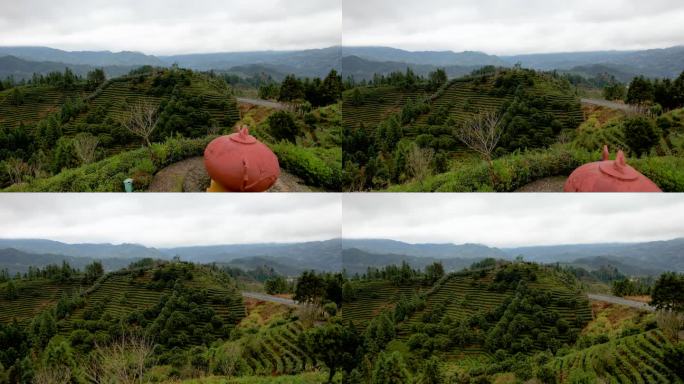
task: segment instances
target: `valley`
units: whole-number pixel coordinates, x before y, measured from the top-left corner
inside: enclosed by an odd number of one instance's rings
[[[115,377],[117,381],[204,383],[224,382],[235,383],[286,382],[290,383],[375,382],[388,368],[405,381],[432,379],[436,382],[512,382],[519,381],[573,383],[577,380],[614,380],[618,382],[682,383],[676,356],[682,348],[661,319],[663,311],[646,310],[614,296],[588,294],[587,271],[551,264],[524,263],[520,257],[512,261],[488,258],[446,273],[440,260],[416,270],[405,263],[368,267],[365,273],[311,272],[284,276],[265,265],[252,270],[171,260],[140,259],[121,269],[105,272],[99,260],[77,270],[66,263],[36,267],[12,277],[6,272],[0,273],[0,363],[0,381],[25,382],[17,377],[33,377],[33,381],[60,382],[62,376],[78,382]],[[136,366],[134,371],[120,371],[117,364]],[[45,371],[41,361],[48,361],[53,371]],[[666,274],[657,278],[656,287],[665,282]],[[658,297],[660,288],[651,288],[652,298]]]

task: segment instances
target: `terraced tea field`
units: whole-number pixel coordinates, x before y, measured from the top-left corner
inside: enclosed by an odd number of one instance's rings
[[[664,351],[671,344],[661,332],[656,330],[614,340],[604,344],[599,344],[554,360],[552,365],[557,374],[558,381],[562,383],[568,382],[571,370],[579,369],[589,372],[595,373],[597,377],[604,378],[606,382],[623,384],[634,383],[646,384],[669,383],[683,383],[682,379],[662,363]]]
[[[399,112],[407,100],[429,96],[424,90],[409,91],[393,86],[378,86],[380,87],[359,88],[363,98],[363,102],[359,105],[354,105],[351,101],[351,91],[348,91],[343,94],[343,104],[342,108],[343,124],[344,128],[357,128],[361,122],[369,132],[373,132],[378,123],[395,113]]]
[[[377,280],[379,281],[364,281],[357,287],[355,295],[356,299],[352,302],[343,304],[342,309],[342,315],[345,321],[351,321],[361,330],[366,326],[371,319],[387,309],[392,310],[399,299],[403,296],[409,298],[422,289],[420,285],[413,285],[397,286],[389,281]]]
[[[297,337],[304,331],[300,322],[290,322],[285,324],[265,329],[254,335],[250,335],[240,340],[243,346],[243,355],[252,374],[257,375],[271,375],[294,374],[312,369],[317,364],[298,345]]]
[[[77,293],[81,289],[86,289],[81,284],[79,280],[74,280],[66,282],[57,282],[49,280],[22,280],[16,283],[18,295],[17,299],[12,300],[8,300],[6,294],[6,289],[7,283],[0,284],[0,323],[10,323],[16,318],[19,323],[26,322],[45,309],[55,304],[63,294]]]
[[[69,98],[83,97],[87,94],[82,86],[76,86],[74,89],[65,91],[56,87],[46,86],[38,86],[36,87],[20,87],[24,99],[23,103],[19,105],[15,105],[11,103],[8,97],[12,91],[8,90],[0,92],[0,127],[14,128],[19,126],[22,122],[27,128],[33,125],[51,113],[58,111],[63,103]]]
[[[141,311],[155,306],[163,295],[172,294],[172,288],[157,289],[149,286],[152,281],[152,270],[146,270],[140,277],[130,272],[119,272],[108,275],[86,293],[86,306],[77,310],[66,321],[60,322],[60,331],[67,332],[73,328],[73,321],[84,319],[84,314],[96,308],[105,315],[109,315],[113,318],[122,318],[135,311]],[[185,287],[194,288],[207,291],[209,305],[214,311],[226,324],[237,324],[245,315],[245,310],[240,293],[231,287],[223,286],[214,280],[209,285],[210,278],[195,273],[197,277],[185,282]]]
[[[444,88],[430,95],[424,91],[406,91],[398,87],[389,86],[367,87],[359,87],[363,101],[360,105],[355,105],[352,101],[353,90],[345,91],[343,101],[343,121],[345,128],[357,128],[361,122],[371,133],[378,123],[394,113],[399,112],[407,100],[428,97],[430,104],[430,112],[421,116],[409,127],[405,127],[405,133],[410,137],[429,132],[428,121],[431,114],[443,109],[448,110],[448,115],[458,123],[466,121],[477,113],[499,110],[504,103],[515,98],[512,93],[500,96],[495,93],[496,76],[470,77],[451,80]],[[542,112],[552,114],[566,126],[575,128],[584,120],[579,99],[567,90],[562,89],[555,81],[540,75],[535,78],[534,84],[525,89],[528,94],[540,97],[546,106]]]
[[[422,322],[422,316],[427,310],[443,305],[445,309],[445,314],[456,320],[463,320],[478,313],[485,313],[494,309],[504,303],[505,299],[514,295],[515,290],[511,289],[501,292],[489,289],[494,280],[494,273],[491,271],[481,278],[478,272],[466,272],[453,274],[446,278],[443,283],[428,293],[425,310],[414,313],[408,320],[401,324],[398,333],[400,338],[407,339],[410,334],[411,327]],[[550,274],[544,274],[539,280],[528,284],[529,288],[541,290],[550,294],[552,303],[544,308],[545,312],[554,311],[569,324],[580,329],[592,319],[591,308],[586,298],[580,297],[577,292],[556,279]],[[571,301],[575,301],[579,304],[574,308],[566,304]],[[482,350],[477,346],[471,346],[475,353]],[[551,327],[546,325],[542,329],[547,332]]]

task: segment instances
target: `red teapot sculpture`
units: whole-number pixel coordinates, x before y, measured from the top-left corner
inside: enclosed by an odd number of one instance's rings
[[[280,170],[277,157],[268,147],[249,134],[248,128],[244,126],[236,133],[219,137],[208,144],[204,152],[204,159],[205,167],[211,179],[211,185],[207,192],[260,192],[268,190],[277,180],[280,175]]]
[[[607,146],[604,146],[602,158],[602,161],[585,164],[574,170],[567,180],[564,186],[564,192],[663,192],[658,186],[645,176],[626,163],[624,152],[619,150],[615,160],[609,160],[609,152]]]

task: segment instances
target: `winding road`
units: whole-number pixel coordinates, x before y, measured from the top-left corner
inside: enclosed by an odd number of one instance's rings
[[[605,302],[627,306],[638,309],[653,312],[655,311],[655,308],[647,304],[640,302],[632,300],[625,299],[620,297],[614,296],[595,294],[588,294],[588,299],[595,301],[600,301]]]
[[[265,100],[259,99],[245,98],[237,97],[236,99],[238,103],[253,105],[261,106],[274,109],[278,109],[283,110],[287,109],[286,105],[281,103]]]
[[[636,110],[634,106],[628,104],[620,103],[599,99],[581,98],[581,103],[584,104],[604,107],[612,109],[621,110],[627,112],[633,112]]]
[[[262,301],[271,302],[285,305],[293,307],[299,307],[299,305],[296,301],[289,299],[279,297],[265,294],[256,292],[249,292],[243,291],[242,294],[243,297],[254,299]]]
[[[621,297],[597,294],[587,294],[588,298],[593,301],[598,301],[621,305],[647,311],[654,312],[655,308],[647,304],[632,300],[625,299]],[[257,292],[242,291],[242,296],[248,298],[285,305],[293,307],[297,307],[301,305],[293,300],[279,297]]]

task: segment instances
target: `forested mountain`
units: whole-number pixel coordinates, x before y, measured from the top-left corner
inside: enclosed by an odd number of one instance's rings
[[[503,250],[510,256],[523,255],[525,259],[540,262],[570,262],[582,258],[601,256],[610,256],[626,264],[662,271],[671,270],[684,271],[684,238],[672,239],[674,240],[637,243],[593,244],[547,246],[513,248]]]
[[[0,270],[7,270],[12,276],[18,273],[26,273],[30,267],[44,267],[50,265],[59,265],[66,261],[72,267],[78,269],[83,269],[89,264],[99,259],[91,257],[82,257],[68,256],[57,254],[44,254],[30,253],[11,248],[0,249]],[[136,259],[116,257],[107,257],[100,259],[106,272],[123,268]]]
[[[404,72],[408,67],[419,76],[426,76],[440,67],[430,64],[413,64],[404,62],[392,61],[384,61],[380,62],[368,60],[354,55],[342,57],[342,63],[343,73],[345,78],[352,77],[355,81],[370,80],[376,75],[387,75],[396,72]],[[447,65],[443,68],[449,77],[459,77],[470,73],[480,66]]]
[[[147,65],[160,66],[164,64],[159,58],[138,52],[122,51],[123,52],[100,51],[67,51],[46,47],[0,47],[0,56],[5,55],[11,55],[29,61],[39,61],[57,62],[69,64],[86,65],[99,67],[108,66],[140,66]]]
[[[507,258],[507,254],[498,249],[479,244],[453,244],[449,243],[435,244],[411,244],[399,241],[384,239],[342,239],[342,249],[350,249],[355,248],[366,252],[380,254],[391,254],[422,257],[431,257],[436,259],[459,258]]]
[[[113,258],[122,258],[126,259],[141,258],[166,258],[163,253],[153,248],[149,248],[138,244],[110,244],[106,243],[98,244],[90,244],[86,243],[78,244],[69,244],[56,241],[40,239],[0,239],[0,248],[13,248],[17,250],[33,254],[49,254],[76,257],[84,257],[96,259]]]
[[[178,55],[172,56],[159,56],[168,65],[175,63],[182,67],[199,70],[225,70],[234,67],[252,64],[267,65],[273,70],[285,73],[291,73],[303,77],[324,77],[332,68],[341,72],[341,46],[318,49],[313,49],[297,51],[270,51],[236,52]]]
[[[248,270],[266,266],[283,275],[292,276],[309,269],[332,272],[364,273],[368,267],[378,267],[406,262],[414,268],[420,269],[436,261],[442,261],[446,270],[458,270],[482,259],[489,258],[509,260],[521,255],[526,260],[542,263],[559,263],[594,270],[606,266],[616,267],[622,273],[629,276],[655,275],[669,270],[684,271],[684,239],[641,243],[618,243],[565,245],[511,248],[499,248],[478,244],[427,243],[413,244],[387,239],[335,239],[298,243],[235,244],[166,248],[156,248],[135,244],[68,244],[56,241],[36,239],[0,239],[0,268],[3,264],[12,271],[24,271],[28,265],[43,265],[59,263],[64,259],[77,267],[98,259],[103,260],[107,269],[114,269],[125,265],[131,261],[144,258],[169,259],[178,256],[183,260],[201,263],[219,263]]]
[[[674,78],[678,76],[684,67],[684,45],[669,48],[638,51],[608,51],[531,54],[499,57],[479,52],[425,51],[413,52],[387,47],[343,47],[343,74],[355,74],[357,78],[362,73],[386,73],[390,67],[403,67],[398,70],[404,70],[407,63],[417,73],[429,72],[426,66],[450,68],[454,78],[465,73],[459,73],[459,67],[477,68],[489,65],[509,67],[519,64],[523,67],[540,70],[557,70],[565,72],[595,74],[609,73],[621,81],[628,81],[638,75],[661,78],[665,77]],[[359,59],[348,59],[355,56]]]
[[[3,56],[0,53],[0,78],[12,77],[17,81],[32,79],[33,74],[47,75],[52,72],[62,72],[67,67],[71,69],[75,74],[84,77],[91,71],[95,69],[95,66],[83,64],[67,64],[59,62],[49,61],[29,61],[13,56]],[[114,77],[124,75],[136,66],[107,65],[102,67],[108,77]]]
[[[480,52],[467,51],[458,53],[451,51],[410,51],[388,47],[360,47],[346,46],[342,48],[342,56],[356,56],[373,61],[389,61],[418,64],[440,66],[466,66],[505,65],[507,62],[497,57]]]

